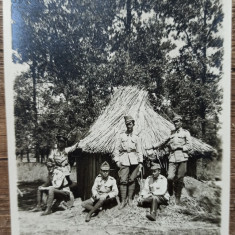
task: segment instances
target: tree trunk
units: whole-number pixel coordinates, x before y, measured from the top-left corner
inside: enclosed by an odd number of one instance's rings
[[[203,62],[202,79],[202,86],[206,86],[205,85],[207,78],[206,79],[207,73],[207,67],[206,63],[207,55],[207,41],[206,34],[205,32],[203,43]],[[206,110],[204,100],[202,100],[200,106],[200,114],[199,114],[202,120],[201,127],[202,139],[206,138],[205,137],[206,131],[206,125],[205,121],[206,115]],[[206,19],[207,13],[207,7],[205,3],[204,10],[204,29],[208,28],[207,27],[207,23]]]
[[[29,154],[29,150],[27,150],[27,162],[30,162]]]
[[[32,66],[31,66],[33,82],[33,103],[34,119],[34,131],[33,136],[34,134],[35,148],[35,153],[36,161],[39,162],[38,146],[37,135],[38,125],[37,121],[38,117],[37,110],[37,103],[36,98],[37,100],[36,94],[37,96],[36,89],[36,64],[34,61]]]
[[[131,31],[131,22],[132,18],[131,11],[131,0],[127,0],[126,7],[127,14],[126,17],[126,31],[128,35]]]

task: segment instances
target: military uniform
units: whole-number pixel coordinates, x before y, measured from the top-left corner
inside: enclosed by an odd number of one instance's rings
[[[118,190],[117,186],[116,181],[113,177],[108,175],[107,178],[102,177],[101,173],[96,178],[93,185],[92,190],[92,197],[86,201],[82,202],[82,207],[83,207],[89,211],[89,212],[86,218],[86,222],[89,222],[93,213],[94,213],[102,206],[106,206],[112,202],[118,194]],[[109,172],[110,168],[109,164],[105,161],[101,166],[101,171],[105,171]]]
[[[156,220],[156,212],[160,205],[164,204],[168,204],[169,197],[170,197],[167,191],[167,179],[162,175],[160,173],[161,168],[159,164],[154,163],[152,167],[151,168],[152,172],[158,170],[155,176],[153,175],[148,176],[145,181],[144,186],[142,190],[138,199],[138,205],[141,206],[150,206],[151,208],[150,213],[146,215],[147,218],[154,221]]]
[[[141,149],[140,140],[138,136],[134,133],[132,132],[130,133],[129,134],[127,130],[126,132],[122,133],[117,140],[115,148],[113,155],[114,155],[114,160],[120,167],[120,169],[118,173],[120,180],[120,190],[121,194],[122,202],[126,201],[127,191],[127,185],[128,187],[128,198],[130,202],[132,200],[135,188],[135,180],[138,175],[139,171],[139,164],[143,164],[143,157]],[[124,116],[126,125],[131,122],[134,122],[134,119],[130,116]]]
[[[47,206],[46,211],[41,215],[46,215],[50,214],[54,199],[56,199],[56,202],[58,206],[62,201],[69,202],[72,206],[74,199],[74,197],[68,186],[68,183],[62,171],[63,170],[54,169],[54,171],[50,173],[49,174],[46,182],[38,188],[37,197],[37,203],[38,201],[37,207],[32,211],[39,211],[41,210],[41,206],[42,194],[45,193],[48,195],[47,200]]]
[[[167,191],[167,180],[163,175],[159,175],[157,179],[155,180],[152,175],[151,175],[147,177],[145,181],[144,187],[140,195],[145,199],[151,198],[154,196],[158,196],[164,198],[165,200],[169,200],[169,194]]]
[[[53,149],[50,154],[49,156],[49,160],[53,162],[54,162],[55,166],[60,168],[62,169],[65,176],[69,176],[71,172],[71,168],[68,161],[68,153],[75,151],[77,147],[75,144],[74,146],[68,147],[61,151],[58,149]]]
[[[98,195],[107,194],[108,198],[113,198],[117,196],[118,194],[118,190],[117,186],[116,181],[112,176],[108,176],[107,180],[104,180],[100,174],[96,177],[96,178],[92,188],[92,198],[96,199]]]
[[[192,144],[190,133],[186,130],[185,130],[181,127],[174,131],[173,131],[168,141],[168,146],[170,150],[169,159],[168,178],[167,176],[168,182],[168,190],[171,196],[172,195],[174,190],[177,202],[179,202],[183,185],[183,179],[187,170],[187,163],[189,156],[188,152],[191,150]],[[181,120],[181,116],[176,116],[173,121]]]

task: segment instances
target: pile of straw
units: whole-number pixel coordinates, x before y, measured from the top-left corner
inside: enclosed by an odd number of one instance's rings
[[[140,137],[142,150],[144,156],[148,156],[146,150],[150,148],[155,144],[163,141],[168,138],[174,128],[174,125],[155,112],[148,99],[148,93],[146,90],[135,87],[127,86],[129,87],[122,87],[116,90],[110,102],[104,111],[95,122],[90,129],[86,137],[80,141],[79,145],[84,152],[95,153],[106,153],[110,154],[113,153],[115,147],[115,143],[120,133],[125,132],[126,130],[124,119],[124,115],[131,115],[135,120],[134,132]],[[193,151],[205,154],[214,151],[212,147],[193,137]]]

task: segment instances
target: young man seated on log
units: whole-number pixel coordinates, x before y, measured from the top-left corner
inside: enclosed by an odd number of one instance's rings
[[[43,194],[47,194],[46,210],[41,214],[43,215],[47,215],[52,213],[52,206],[53,206],[57,205],[58,207],[62,201],[67,202],[67,207],[71,207],[73,205],[74,199],[73,193],[71,192],[64,174],[62,169],[56,168],[55,170],[53,162],[48,161],[50,162],[47,162],[48,173],[48,177],[46,182],[42,185],[38,187],[37,196],[37,205],[32,211],[36,212],[37,211],[42,211],[42,202]],[[54,205],[53,204],[54,200],[56,200],[54,204]]]
[[[149,213],[146,216],[149,220],[154,221],[156,221],[157,211],[160,205],[167,205],[168,203],[169,197],[170,197],[167,191],[167,180],[164,176],[160,174],[161,170],[161,169],[160,165],[155,163],[151,168],[152,174],[146,178],[144,185],[144,187],[138,199],[137,198],[138,204],[138,206],[147,206],[151,208]]]
[[[110,168],[109,164],[105,161],[101,166],[100,171],[100,173],[96,178],[93,185],[92,190],[92,197],[82,203],[82,207],[83,207],[89,211],[86,217],[85,222],[89,222],[93,213],[97,213],[101,207],[104,207],[109,205],[113,203],[116,198],[118,194],[118,190],[117,186],[116,181],[113,177],[109,176]]]

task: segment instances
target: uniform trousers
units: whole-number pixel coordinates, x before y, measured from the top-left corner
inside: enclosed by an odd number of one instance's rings
[[[114,198],[109,198],[104,200],[102,205],[103,209],[108,209],[116,205],[117,203],[115,196]],[[81,206],[88,210],[91,210],[92,208],[99,200],[94,200],[90,198],[91,199],[88,199],[82,202]]]
[[[175,191],[179,192],[180,194],[183,187],[183,179],[187,170],[187,161],[183,161],[185,162],[177,162],[173,163],[171,162],[169,163],[168,174],[167,181],[168,179],[168,191],[170,195],[173,195],[173,187],[175,187]]]
[[[59,201],[69,201],[70,199],[70,192],[62,190],[56,189],[52,187],[51,187],[48,192],[47,207],[51,207],[54,199],[58,200]]]
[[[129,183],[130,183],[134,182],[137,176],[138,176],[139,170],[139,165],[133,165],[127,166],[121,165],[120,170],[119,169],[118,173],[120,180],[120,184],[127,185]]]
[[[163,205],[167,205],[168,201],[167,200],[164,196],[159,196],[159,195],[157,196],[151,196],[142,200],[141,203],[142,206],[145,207],[151,207],[153,199],[153,198],[157,199],[158,206]]]

